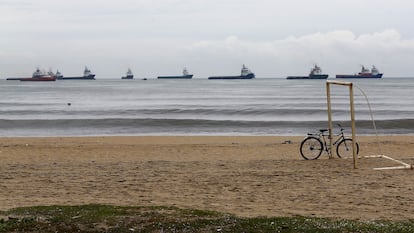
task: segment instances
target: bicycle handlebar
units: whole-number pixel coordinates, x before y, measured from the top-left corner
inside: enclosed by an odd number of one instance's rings
[[[319,129],[319,132],[317,133],[309,133],[308,131],[307,135],[310,136],[323,135],[328,136],[325,134],[323,134],[329,130],[327,129]],[[342,134],[344,130],[344,129],[340,123],[337,123],[337,125],[340,129],[340,133],[338,134]]]

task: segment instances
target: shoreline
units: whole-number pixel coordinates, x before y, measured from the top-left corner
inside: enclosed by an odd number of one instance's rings
[[[0,136],[0,140],[3,139],[21,139],[52,138],[50,139],[57,138],[146,138],[144,137],[153,138],[157,137],[164,138],[168,138],[172,137],[176,138],[192,137],[207,138],[222,137],[220,138],[233,137],[264,137],[285,138],[289,137],[298,138],[302,137],[303,138],[307,136],[307,132],[302,134],[262,134],[258,135],[242,134],[148,134],[126,135],[57,135],[35,136]],[[359,138],[368,138],[377,137],[381,138],[390,137],[414,137],[414,133],[406,133],[402,134],[357,134],[356,137]],[[349,132],[344,134],[347,137],[351,137],[351,133]]]
[[[375,219],[398,220],[414,219],[411,207],[414,203],[414,198],[411,194],[414,186],[413,170],[374,171],[373,168],[399,165],[383,159],[358,159],[358,169],[353,169],[351,160],[329,159],[323,154],[319,160],[306,161],[301,158],[299,151],[299,145],[304,136],[279,136],[98,136],[76,137],[0,137],[0,176],[1,182],[0,210],[26,206],[50,205],[107,204],[119,205],[144,206],[162,205],[227,212],[240,216],[291,216],[295,215],[370,220]],[[384,154],[411,164],[414,164],[414,135],[357,136],[362,155]]]
[[[307,133],[316,132],[319,130],[314,130],[312,131],[304,131],[303,133],[293,134],[242,134],[244,133],[236,134],[233,133],[229,134],[222,134],[218,133],[210,134],[164,134],[160,133],[148,134],[118,134],[112,135],[108,134],[84,135],[38,135],[40,136],[34,135],[24,136],[14,135],[10,136],[0,135],[0,139],[5,138],[79,138],[86,137],[84,138],[99,137],[303,137],[307,136]],[[414,138],[414,133],[381,133],[377,134],[373,133],[365,134],[357,132],[357,137],[390,137],[399,136],[408,137],[413,136]],[[352,131],[348,130],[345,135],[350,137]]]

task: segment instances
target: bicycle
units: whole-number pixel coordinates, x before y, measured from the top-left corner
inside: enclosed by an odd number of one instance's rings
[[[323,151],[326,151],[331,156],[331,149],[327,143],[326,137],[329,137],[328,131],[328,129],[320,129],[318,133],[309,133],[301,143],[300,148],[300,152],[302,157],[306,160],[314,160],[319,158]],[[336,153],[339,158],[349,158],[353,157],[352,144],[352,138],[346,138],[344,134],[344,130],[340,124],[337,125],[340,127],[340,132],[335,136],[339,136],[333,144],[336,148]],[[356,154],[360,153],[359,152],[359,146],[356,142]]]

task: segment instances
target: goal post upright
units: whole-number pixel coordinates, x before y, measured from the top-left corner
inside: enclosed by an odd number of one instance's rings
[[[333,135],[332,134],[332,112],[331,105],[330,88],[330,84],[328,80],[326,83],[326,88],[327,102],[328,120],[328,131],[329,137],[328,135],[329,143],[329,148],[333,148],[333,144],[332,139]],[[332,153],[330,153],[328,154],[330,159],[332,158]]]
[[[353,161],[354,169],[358,168],[357,167],[356,143],[356,137],[355,116],[354,101],[353,86],[352,82],[345,82],[341,81],[327,80],[326,83],[327,103],[328,119],[328,123],[329,143],[331,150],[333,146],[333,140],[332,142],[333,137],[332,132],[332,116],[331,95],[330,84],[336,85],[349,86],[350,106],[351,123],[352,133],[352,141]],[[332,153],[329,155],[331,159],[332,157]]]
[[[353,85],[351,82],[349,86],[350,104],[351,123],[352,135],[352,143],[353,157],[354,169],[358,168],[357,167],[357,163],[356,144],[356,131],[355,118],[354,99]]]

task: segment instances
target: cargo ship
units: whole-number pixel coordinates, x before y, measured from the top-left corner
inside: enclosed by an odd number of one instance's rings
[[[174,76],[159,76],[156,78],[161,79],[192,79],[193,75],[194,74],[189,74],[189,73],[186,68],[184,68],[182,73],[183,73],[182,75]]]
[[[126,74],[126,76],[122,76],[121,79],[133,79],[134,77],[133,73],[132,73],[131,69],[128,68],[128,70]]]
[[[327,79],[329,75],[327,74],[323,74],[321,68],[319,66],[315,65],[311,70],[308,76],[288,76],[287,79]]]
[[[237,76],[213,76],[207,78],[209,79],[242,79],[251,79],[255,78],[255,74],[248,69],[245,65],[243,65],[241,71],[241,75]]]
[[[380,73],[376,67],[374,65],[371,70],[368,69],[363,66],[362,66],[361,70],[362,71],[357,74],[351,75],[336,75],[336,78],[382,78],[383,74],[384,73]]]
[[[50,72],[48,73],[45,72],[40,70],[38,67],[32,75],[32,77],[22,78],[8,78],[5,80],[10,80],[27,81],[56,81],[56,75]]]
[[[94,74],[85,66],[84,72],[83,76],[66,77],[62,75],[56,78],[59,80],[95,80],[95,74]]]

